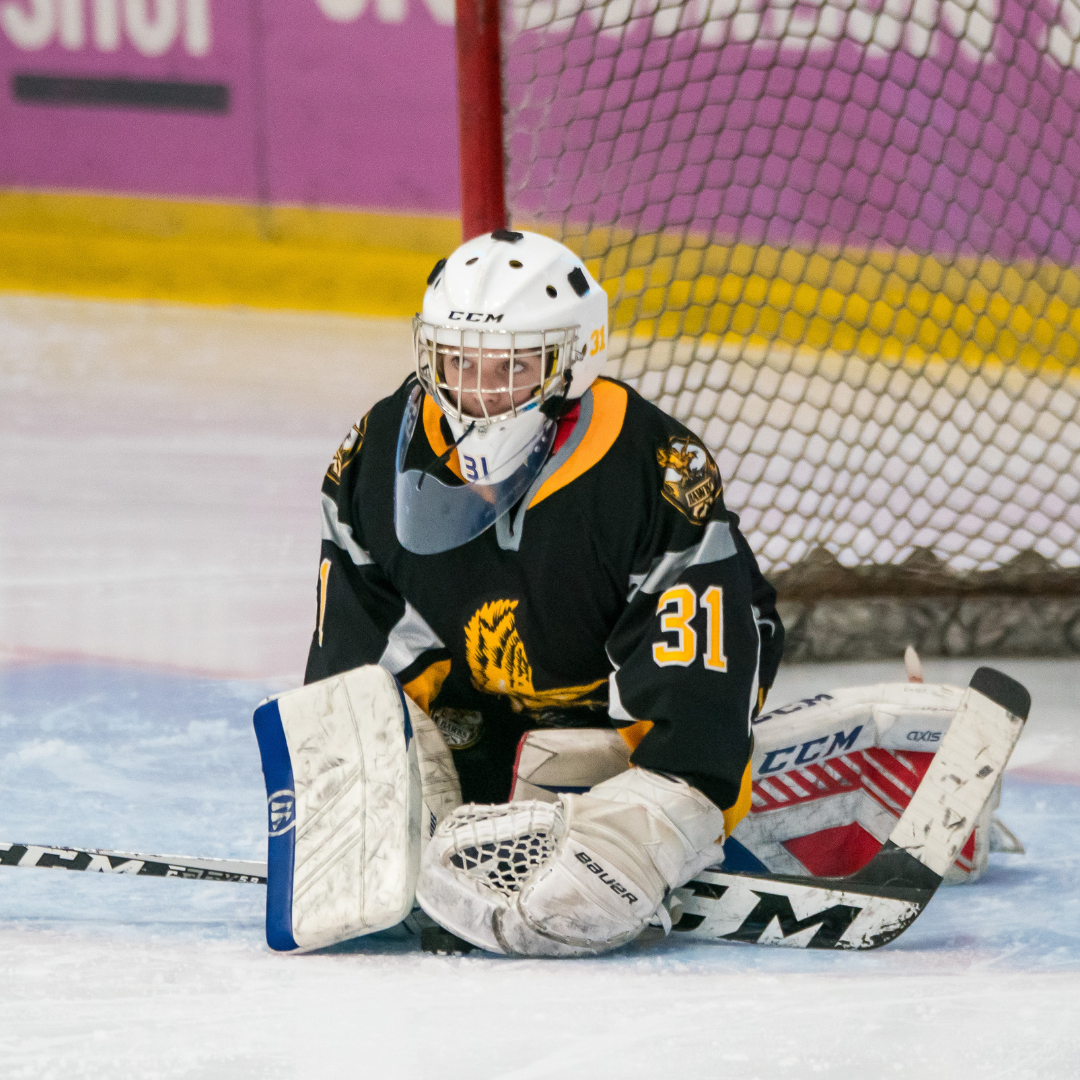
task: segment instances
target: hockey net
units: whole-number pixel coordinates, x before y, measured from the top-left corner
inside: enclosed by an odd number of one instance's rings
[[[580,253],[611,297],[611,371],[699,433],[718,459],[729,504],[797,622],[824,598],[924,597],[901,621],[862,604],[863,627],[888,643],[852,645],[851,656],[887,653],[914,639],[930,652],[1068,652],[1080,649],[1080,358],[1080,123],[1080,0],[514,0],[504,15],[503,52],[507,199],[514,224],[555,235]]]

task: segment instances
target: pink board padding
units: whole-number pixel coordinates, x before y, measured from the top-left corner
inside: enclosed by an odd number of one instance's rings
[[[207,57],[189,57],[180,39],[162,57],[145,57],[125,38],[116,52],[103,52],[94,46],[91,26],[83,48],[67,50],[56,41],[37,50],[17,47],[0,26],[0,69],[4,81],[0,99],[0,185],[8,187],[49,188],[248,200],[257,196],[253,39],[249,29],[253,0],[218,0],[211,4],[212,46]],[[233,100],[228,116],[209,116],[187,113],[24,104],[14,102],[11,87],[14,74],[114,77],[227,83]]]
[[[436,24],[421,0],[407,0],[405,21],[396,25],[378,21],[373,0],[355,23],[333,23],[319,13],[313,0],[277,0],[266,9],[267,199],[276,202],[369,207],[454,213],[459,205],[457,130],[453,28]]]
[[[402,23],[381,22],[375,0],[352,22],[328,19],[315,0],[209,0],[211,46],[205,56],[189,55],[183,30],[162,56],[142,56],[124,32],[118,50],[106,53],[96,46],[89,2],[84,5],[87,20],[82,46],[68,49],[59,42],[59,27],[41,48],[20,47],[0,17],[0,187],[62,189],[169,196],[454,213],[459,202],[453,27],[436,24],[423,0],[405,0]],[[225,83],[232,98],[228,115],[30,104],[14,101],[11,86],[15,74],[111,77]],[[14,3],[30,14],[29,0],[2,0],[0,10]]]
[[[833,250],[848,245],[929,252],[946,257],[988,255],[1005,262],[1041,259],[1067,266],[1080,262],[1080,217],[1076,181],[1080,165],[1080,56],[1070,6],[1033,0],[1000,0],[978,10],[991,12],[985,42],[953,20],[952,5],[928,5],[905,22],[879,21],[879,29],[896,31],[883,45],[854,39],[855,19],[807,44],[826,7],[838,18],[845,5],[759,3],[740,7],[737,19],[760,22],[750,40],[740,40],[727,4],[708,7],[719,15],[709,28],[690,20],[675,31],[660,28],[669,15],[641,7],[627,21],[599,30],[601,8],[585,8],[577,19],[518,35],[508,52],[509,195],[513,219],[561,221],[576,228],[614,225],[638,234],[681,231],[722,244],[737,242]],[[919,24],[930,10],[941,13],[929,38]],[[855,5],[862,17],[886,11],[877,1]]]

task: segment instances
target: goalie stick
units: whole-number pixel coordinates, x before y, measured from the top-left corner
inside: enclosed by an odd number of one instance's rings
[[[1030,696],[1023,686],[992,668],[978,668],[931,766],[890,837],[876,856],[864,868],[844,878],[814,878],[706,870],[672,894],[673,931],[693,940],[722,940],[823,949],[862,950],[880,947],[902,934],[926,908],[1000,777],[1022,729],[1030,707]],[[0,843],[0,865],[266,884],[265,863],[122,853],[111,851]],[[473,948],[444,931],[424,948],[440,952],[468,951]]]
[[[864,950],[880,947],[902,934],[924,910],[965,841],[1003,771],[1029,712],[1031,698],[1024,686],[991,668],[978,668],[925,777],[880,852],[858,872],[842,878],[812,878],[705,870],[673,895],[674,931],[693,939],[722,940],[823,949]]]
[[[107,850],[74,848],[0,842],[0,866],[28,868],[57,869],[168,878],[179,878],[239,883],[266,884],[266,863],[235,860],[127,853]]]

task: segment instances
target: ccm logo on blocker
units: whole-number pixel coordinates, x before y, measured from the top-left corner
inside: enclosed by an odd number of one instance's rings
[[[849,735],[842,730],[830,736],[824,736],[803,742],[800,747],[795,745],[767,752],[758,772],[762,775],[808,764],[814,761],[827,759],[851,751],[864,726],[859,724]],[[798,749],[798,754],[793,763],[786,757],[782,760],[778,760],[781,756],[793,754]],[[831,737],[833,741],[827,750],[824,746]]]
[[[636,902],[639,898],[622,885],[599,864],[593,861],[591,856],[584,851],[579,851],[575,856],[577,860],[583,863],[589,871],[598,876],[600,881],[610,887],[617,895],[624,896],[630,904]]]

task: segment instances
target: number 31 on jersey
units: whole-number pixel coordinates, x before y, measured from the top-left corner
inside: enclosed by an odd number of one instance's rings
[[[697,658],[699,651],[698,634],[691,624],[700,606],[706,610],[706,632],[702,658],[705,669],[718,672],[726,672],[727,660],[723,650],[723,590],[714,584],[705,589],[700,598],[689,585],[682,584],[666,589],[659,598],[656,611],[660,618],[660,629],[665,638],[652,644],[653,659],[658,666],[690,666]]]

